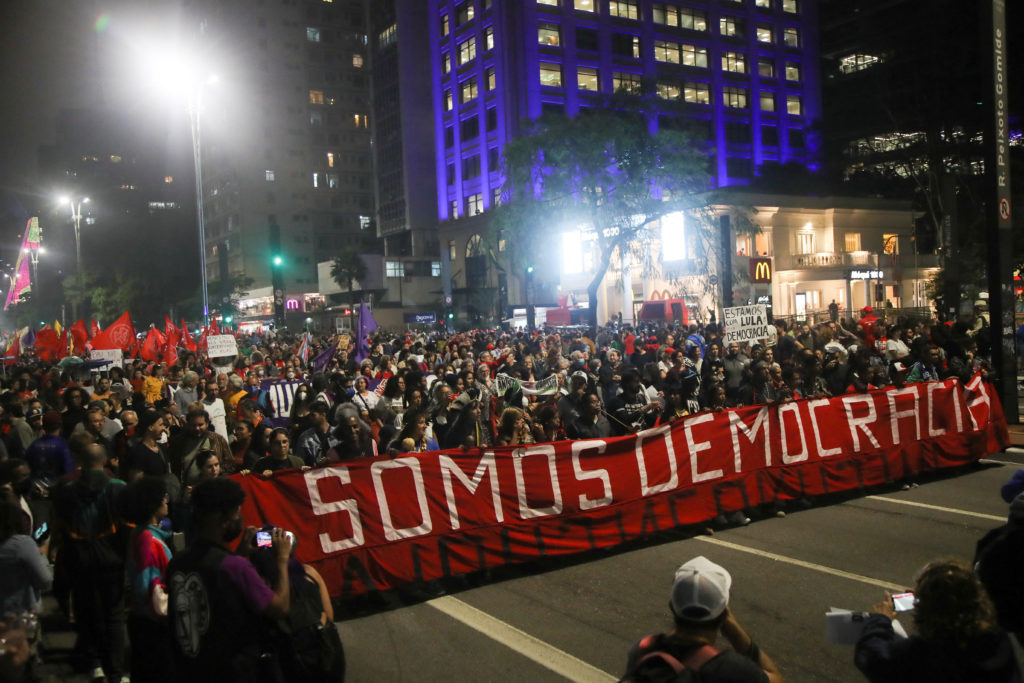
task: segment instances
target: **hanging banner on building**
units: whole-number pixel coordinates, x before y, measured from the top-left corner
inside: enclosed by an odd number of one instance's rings
[[[748,342],[752,343],[774,338],[774,327],[769,321],[766,304],[757,304],[723,309],[723,321],[725,332],[724,344]]]
[[[1009,439],[995,393],[982,383],[974,387],[970,405],[963,388],[955,379],[839,397],[699,414],[631,436],[489,449],[453,450],[368,459],[305,471],[289,470],[270,477],[236,475],[248,495],[241,512],[247,525],[273,524],[294,531],[299,538],[295,556],[319,570],[333,596],[344,597],[550,556],[610,547],[681,525],[698,523],[720,514],[781,500],[789,500],[896,481],[916,472],[962,465],[984,456],[994,444],[1005,446]]]

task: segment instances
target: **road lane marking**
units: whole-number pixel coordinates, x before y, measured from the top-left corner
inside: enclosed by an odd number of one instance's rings
[[[882,588],[886,590],[901,591],[905,590],[904,584],[898,584],[841,570],[754,548],[734,543],[713,537],[703,536],[694,536],[695,540],[763,557],[788,564],[820,572]]]
[[[617,676],[613,676],[555,647],[452,596],[445,596],[425,602],[431,606],[456,620],[571,681],[602,683],[619,680]]]
[[[1006,516],[997,516],[954,508],[950,508],[901,499],[878,495],[870,495],[865,498],[926,509],[974,517],[976,518],[1000,522],[1006,522]]]

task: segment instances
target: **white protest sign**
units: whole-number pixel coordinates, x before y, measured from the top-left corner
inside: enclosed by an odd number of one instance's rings
[[[237,355],[237,346],[235,336],[228,334],[226,335],[211,335],[207,337],[207,350],[209,358],[226,357],[233,357]]]
[[[763,304],[727,308],[723,309],[723,319],[725,330],[725,344],[748,342],[752,343],[775,337],[773,326],[768,322],[767,307]]]
[[[104,366],[100,369],[107,369],[114,366],[121,367],[122,365],[123,353],[121,349],[92,349],[90,356],[91,360],[110,361],[109,365]]]

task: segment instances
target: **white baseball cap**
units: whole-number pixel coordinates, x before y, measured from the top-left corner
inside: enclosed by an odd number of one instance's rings
[[[670,601],[670,607],[674,615],[681,620],[698,623],[714,620],[723,613],[728,604],[731,585],[731,577],[727,570],[702,556],[697,556],[679,567],[675,574]]]

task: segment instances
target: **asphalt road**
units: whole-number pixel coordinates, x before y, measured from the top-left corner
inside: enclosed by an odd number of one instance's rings
[[[999,496],[999,487],[1024,460],[1024,452],[1006,452],[976,466],[921,479],[921,486],[904,492],[893,488],[871,490],[859,495],[706,535],[667,535],[620,551],[505,570],[432,599],[394,598],[386,605],[342,605],[339,626],[348,659],[348,681],[440,681],[614,681],[623,673],[626,651],[639,636],[671,628],[667,605],[672,575],[680,563],[701,554],[729,569],[733,577],[732,609],[763,650],[772,655],[790,681],[863,681],[853,665],[851,647],[828,644],[824,634],[824,614],[830,606],[865,610],[884,596],[882,591],[911,585],[916,571],[930,560],[948,557],[971,559],[977,539],[1004,520],[1007,508]]]

